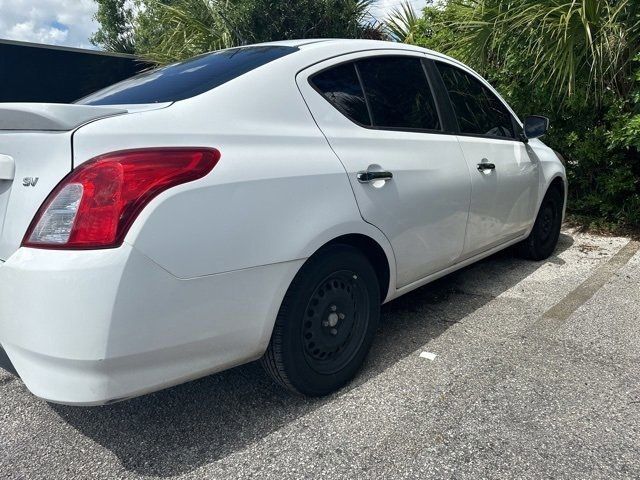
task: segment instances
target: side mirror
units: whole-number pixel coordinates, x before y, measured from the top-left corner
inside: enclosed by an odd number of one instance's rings
[[[538,138],[546,134],[549,129],[550,120],[547,117],[534,115],[532,116],[526,116],[524,123],[524,133],[527,139],[531,139]]]

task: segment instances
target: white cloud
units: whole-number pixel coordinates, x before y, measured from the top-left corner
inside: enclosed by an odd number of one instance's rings
[[[93,48],[89,41],[89,37],[97,29],[97,25],[93,18],[98,5],[92,0],[0,0],[0,38],[23,41],[87,48]]]
[[[10,39],[29,41],[51,44],[64,44],[68,35],[68,30],[51,26],[47,27],[36,26],[33,21],[27,21],[12,25],[6,33],[6,37]]]

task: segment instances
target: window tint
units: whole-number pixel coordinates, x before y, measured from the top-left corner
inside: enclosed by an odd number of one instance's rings
[[[353,63],[349,63],[338,66],[315,75],[311,80],[312,84],[321,92],[326,99],[345,115],[354,121],[361,124],[370,126],[371,123],[363,92]]]
[[[442,63],[436,62],[452,103],[461,133],[485,135],[489,136],[514,138],[512,116],[500,100],[476,78],[457,68]]]
[[[371,59],[359,60],[357,64],[370,108],[374,127],[400,128],[430,130],[440,130],[440,123],[433,97],[420,59],[407,57],[376,57]]]
[[[79,104],[96,105],[141,104],[178,101],[198,95],[221,85],[252,70],[298,50],[294,47],[278,46],[262,46],[260,47],[241,47],[202,55],[189,60],[146,72],[92,94],[78,101]]]

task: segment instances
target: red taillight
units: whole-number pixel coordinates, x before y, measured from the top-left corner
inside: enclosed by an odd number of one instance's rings
[[[122,151],[106,154],[84,163],[65,178],[52,192],[36,214],[23,240],[23,246],[40,248],[79,249],[110,248],[120,246],[131,225],[142,209],[155,197],[162,192],[175,186],[202,178],[214,168],[220,158],[220,152],[214,149],[196,148],[154,148]]]

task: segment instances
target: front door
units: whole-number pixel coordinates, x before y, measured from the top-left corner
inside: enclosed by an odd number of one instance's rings
[[[472,178],[472,192],[468,226],[463,257],[470,257],[492,248],[523,236],[529,229],[535,217],[535,210],[538,203],[539,161],[533,152],[528,150],[519,135],[517,122],[503,102],[479,79],[457,67],[444,62],[435,62],[450,98],[459,129],[459,140]]]
[[[455,135],[445,134],[424,68],[424,58],[420,54],[397,52],[370,52],[344,56],[312,67],[300,73],[297,78],[298,85],[317,123],[346,169],[364,220],[376,226],[387,236],[394,250],[397,264],[397,288],[403,287],[455,263],[463,252],[471,189],[470,175],[459,143]]]

